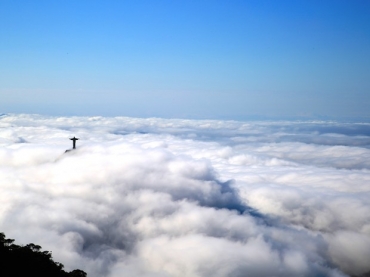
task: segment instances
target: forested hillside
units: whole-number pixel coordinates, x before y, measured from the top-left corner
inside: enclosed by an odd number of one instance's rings
[[[15,245],[13,239],[7,239],[4,233],[0,233],[0,276],[9,277],[27,276],[30,277],[51,277],[49,276],[58,277],[86,277],[87,275],[84,271],[77,269],[70,272],[63,271],[63,264],[53,261],[51,252],[42,250],[41,246],[32,243],[25,246]]]

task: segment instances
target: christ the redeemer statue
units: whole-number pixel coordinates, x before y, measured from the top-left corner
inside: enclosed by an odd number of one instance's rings
[[[73,141],[73,149],[76,149],[76,141],[79,139],[74,137],[69,139]]]

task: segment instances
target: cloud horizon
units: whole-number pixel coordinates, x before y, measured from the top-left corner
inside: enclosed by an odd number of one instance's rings
[[[67,269],[79,268],[87,272],[89,276],[143,276],[147,277],[222,276],[361,276],[370,273],[370,124],[320,121],[261,121],[241,122],[235,121],[113,117],[57,117],[23,114],[9,114],[0,117],[0,200],[0,230],[21,244],[36,243],[53,252],[53,258],[64,264]],[[64,153],[73,143],[68,139],[75,136],[79,138],[76,150]]]

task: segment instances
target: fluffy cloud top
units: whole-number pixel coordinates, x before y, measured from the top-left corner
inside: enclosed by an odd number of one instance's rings
[[[3,115],[0,120],[0,229],[19,243],[36,243],[53,252],[53,257],[65,265],[66,269],[81,268],[91,276],[143,276],[147,277],[228,276],[362,276],[370,271],[370,125],[329,122],[247,122],[88,117],[49,117],[34,115]],[[76,150],[65,153],[72,143],[67,139],[74,136],[79,137]]]

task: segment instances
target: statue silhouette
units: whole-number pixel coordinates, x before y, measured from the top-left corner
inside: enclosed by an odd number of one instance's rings
[[[79,139],[74,137],[69,139],[73,141],[73,149],[76,149],[76,141]]]

